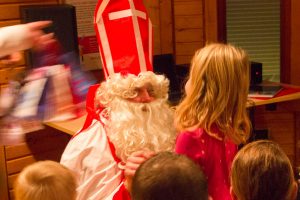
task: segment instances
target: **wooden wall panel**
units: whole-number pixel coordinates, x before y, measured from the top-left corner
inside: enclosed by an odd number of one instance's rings
[[[300,11],[299,13],[300,5],[300,1],[298,0],[291,0],[291,34],[289,37],[291,38],[290,43],[291,41],[291,62],[290,79],[290,83],[295,85],[299,85],[300,87],[300,58],[299,54],[300,50],[300,36],[299,38],[300,32],[300,19],[299,21],[300,15]],[[286,66],[280,66],[284,68]]]
[[[172,30],[173,26],[172,19],[172,12],[171,1],[167,0],[144,0],[144,3],[146,7],[149,14],[149,16],[153,25],[153,33],[154,47],[153,45],[154,55],[156,55],[169,53],[173,53],[173,37]]]
[[[195,49],[198,49],[202,47],[203,42],[193,42],[189,43],[178,43],[177,46],[177,51],[176,49],[177,55],[188,56],[193,55],[195,51]]]
[[[208,43],[215,42],[219,41],[218,34],[219,30],[218,29],[222,27],[218,27],[218,4],[219,4],[218,0],[203,0],[205,1],[204,4],[204,20],[203,18],[204,24],[204,31],[205,39],[204,37],[205,43]]]
[[[203,14],[204,5],[202,0],[193,0],[185,1],[175,0],[173,6],[174,4],[174,38],[176,58],[176,64],[184,64],[189,63],[195,51],[203,46],[204,42],[204,29],[203,25],[204,13]]]
[[[178,29],[176,32],[176,45],[180,43],[190,43],[199,42],[203,42],[203,29]]]
[[[160,23],[161,27],[160,32],[160,39],[161,43],[160,48],[161,46],[161,54],[173,54],[174,52],[173,32],[173,18],[172,5],[170,0],[160,0]]]
[[[177,16],[175,19],[176,23],[175,24],[175,29],[179,29],[183,27],[185,28],[196,29],[200,27],[200,28],[203,27],[203,21],[198,18],[194,16]]]
[[[161,51],[160,46],[161,41],[160,40],[160,27],[161,29],[160,22],[160,12],[159,1],[155,0],[145,0],[144,3],[146,7],[150,18],[153,26],[153,38],[154,42],[153,46],[154,54],[160,54]]]
[[[45,0],[42,2],[27,3],[11,4],[6,4],[0,5],[0,11],[1,15],[0,16],[0,20],[6,20],[19,19],[20,17],[19,7],[21,6],[28,5],[33,5],[50,4],[57,4],[57,1],[55,0]]]
[[[176,64],[189,64],[191,59],[193,55],[196,50],[202,47],[207,43],[215,42],[218,41],[218,15],[217,0],[173,0],[174,18],[174,42],[176,58]],[[180,48],[184,46],[190,47],[184,53]],[[197,43],[197,45],[188,45],[188,43]]]
[[[189,65],[191,62],[191,58],[192,60],[193,55],[177,55],[176,53],[176,64],[185,64]]]
[[[41,2],[41,0],[1,0],[0,3],[1,4],[5,4],[20,3],[18,4],[23,3],[27,3],[31,4],[32,3]],[[49,0],[44,0],[44,2],[46,2]]]
[[[185,16],[190,15],[188,16],[195,15],[203,15],[203,1],[195,0],[177,1],[175,0],[174,3],[174,15],[177,16]]]

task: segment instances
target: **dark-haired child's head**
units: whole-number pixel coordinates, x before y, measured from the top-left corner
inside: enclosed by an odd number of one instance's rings
[[[197,165],[191,160],[185,156],[169,152],[162,152],[144,162],[138,169],[132,181],[131,195],[133,200],[184,200],[208,200],[207,181],[199,166]]]

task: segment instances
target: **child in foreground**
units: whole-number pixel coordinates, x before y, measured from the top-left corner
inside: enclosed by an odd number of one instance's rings
[[[133,178],[131,194],[132,200],[207,200],[209,199],[207,191],[207,181],[200,168],[191,160],[185,156],[169,152],[161,152],[142,163],[137,170]]]
[[[16,180],[14,190],[15,200],[76,200],[76,181],[73,175],[67,168],[60,164],[56,162],[52,161],[39,161],[32,164],[23,169]]]
[[[297,184],[295,180],[293,170],[289,159],[279,146],[279,145],[269,140],[260,140],[248,144],[239,151],[233,161],[231,175],[231,193],[234,200],[295,200],[297,192]]]

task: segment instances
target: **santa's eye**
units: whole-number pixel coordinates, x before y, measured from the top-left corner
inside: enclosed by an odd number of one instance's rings
[[[137,93],[137,96],[142,96],[147,95],[145,96],[155,97],[155,92],[152,85],[148,84],[146,85],[142,86],[144,87],[135,88],[135,92]]]
[[[147,90],[150,96],[154,97],[155,96],[155,92],[153,86],[152,85],[148,87]]]

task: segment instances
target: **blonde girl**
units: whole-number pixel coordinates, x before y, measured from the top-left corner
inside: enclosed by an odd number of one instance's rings
[[[176,109],[175,118],[175,126],[180,133],[177,138],[175,151],[180,154],[185,154],[200,165],[208,180],[208,191],[210,196],[215,200],[226,200],[231,199],[230,192],[230,188],[229,173],[232,161],[237,151],[237,145],[247,142],[250,132],[250,122],[247,115],[246,107],[249,84],[249,61],[247,53],[243,50],[237,47],[227,44],[216,43],[207,45],[196,52],[192,60],[189,76],[185,88],[186,95]]]

